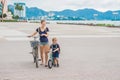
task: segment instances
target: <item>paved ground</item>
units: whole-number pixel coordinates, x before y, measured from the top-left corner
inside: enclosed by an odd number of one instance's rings
[[[40,66],[40,68],[36,69],[34,63],[33,65],[32,56],[28,53],[32,50],[29,43],[30,39],[26,38],[25,36],[29,34],[35,30],[39,25],[40,24],[26,23],[0,23],[0,80],[120,80],[120,33],[120,29],[118,28],[95,27],[90,26],[68,25],[64,25],[50,24],[46,25],[49,27],[50,31],[50,39],[55,36],[58,37],[61,47],[60,68],[58,68],[48,69],[43,66]]]

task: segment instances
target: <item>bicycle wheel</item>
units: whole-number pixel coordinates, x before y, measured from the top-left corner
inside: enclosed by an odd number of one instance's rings
[[[53,64],[52,60],[50,59],[49,58],[48,64],[48,68],[51,69]]]
[[[37,57],[35,58],[36,68],[40,67],[39,66],[38,59]]]
[[[32,54],[33,58],[33,62],[35,63],[35,50],[33,48],[32,52],[29,53]]]
[[[34,64],[36,62],[35,59],[35,55],[34,54],[36,53],[32,53],[33,57]]]
[[[40,67],[39,66],[39,62],[38,55],[38,48],[36,48],[35,51],[35,58],[36,68]]]
[[[34,64],[36,62],[35,57],[33,57],[34,61]]]

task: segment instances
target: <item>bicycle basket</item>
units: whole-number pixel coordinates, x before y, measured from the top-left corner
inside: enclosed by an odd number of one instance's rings
[[[36,48],[34,47],[38,47],[39,43],[39,41],[30,41],[31,47]]]

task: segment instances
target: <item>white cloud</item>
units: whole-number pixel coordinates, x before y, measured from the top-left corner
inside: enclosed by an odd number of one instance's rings
[[[120,0],[103,0],[105,1],[101,0],[8,0],[8,5],[9,3],[12,4],[15,2],[25,2],[27,6],[32,7],[38,7],[40,8],[48,11],[53,10],[60,10],[69,9],[78,10],[76,9],[91,8],[96,9],[100,11],[113,10],[120,10]]]

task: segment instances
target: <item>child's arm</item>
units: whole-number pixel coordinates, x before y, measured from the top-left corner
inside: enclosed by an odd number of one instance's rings
[[[59,51],[59,48],[58,48],[53,51],[54,52]]]
[[[55,51],[53,52],[60,51],[60,47],[58,43],[57,45],[57,49],[53,50]]]

